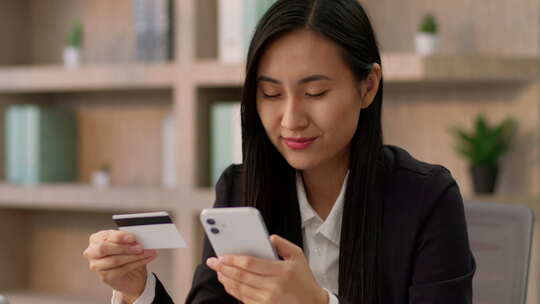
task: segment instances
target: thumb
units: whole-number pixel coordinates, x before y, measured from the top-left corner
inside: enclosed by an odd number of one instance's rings
[[[303,254],[301,249],[298,246],[291,242],[277,235],[271,235],[270,239],[279,256],[286,260],[294,259],[299,256]]]

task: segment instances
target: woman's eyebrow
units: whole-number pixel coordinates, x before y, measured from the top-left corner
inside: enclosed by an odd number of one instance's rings
[[[314,75],[311,75],[303,78],[298,81],[298,84],[304,84],[309,82],[325,80],[332,80],[332,79],[324,75],[318,74]],[[269,82],[277,84],[282,84],[282,82],[273,78],[264,75],[260,75],[257,79],[258,82],[261,81]]]
[[[332,80],[332,79],[324,75],[318,74],[314,75],[312,75],[301,79],[297,82],[300,84],[303,84],[309,82],[324,80]]]
[[[282,82],[280,81],[267,76],[261,75],[257,78],[257,82],[263,81],[278,84],[282,84]]]

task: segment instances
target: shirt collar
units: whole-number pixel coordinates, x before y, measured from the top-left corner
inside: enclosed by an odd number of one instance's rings
[[[318,219],[322,224],[317,231],[335,244],[339,246],[340,242],[342,218],[346,187],[349,173],[346,174],[339,194],[333,206],[329,215],[323,223],[322,220],[319,216],[313,209],[309,203],[306,194],[301,174],[297,170],[296,177],[296,184],[297,194],[300,210],[303,229],[307,223],[313,219]]]

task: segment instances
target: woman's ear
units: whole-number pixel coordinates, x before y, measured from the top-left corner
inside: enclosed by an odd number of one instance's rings
[[[361,88],[360,92],[362,93],[361,100],[362,104],[361,108],[364,109],[370,106],[374,100],[379,88],[379,84],[382,77],[382,71],[381,66],[377,63],[373,63],[372,69],[366,78],[361,83]]]

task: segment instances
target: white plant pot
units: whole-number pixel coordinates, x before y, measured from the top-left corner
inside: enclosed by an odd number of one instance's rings
[[[102,171],[94,171],[92,174],[92,183],[96,188],[101,189],[106,188],[110,186],[110,176],[108,172]]]
[[[0,304],[9,304],[9,302],[7,298],[5,296],[1,295],[0,296]]]
[[[65,47],[62,54],[64,66],[68,68],[75,68],[79,66],[81,57],[80,52],[81,54],[80,49],[73,47]]]
[[[417,33],[415,39],[416,52],[420,55],[425,56],[431,55],[435,54],[438,50],[439,39],[437,35],[424,33]]]

